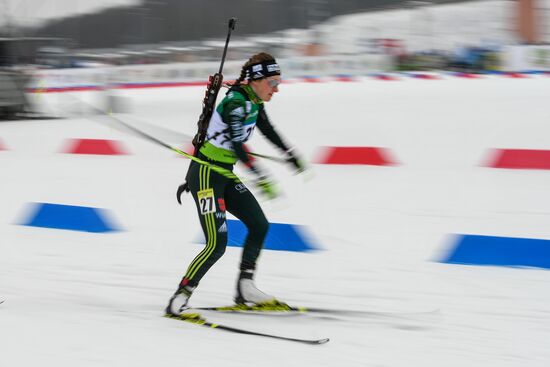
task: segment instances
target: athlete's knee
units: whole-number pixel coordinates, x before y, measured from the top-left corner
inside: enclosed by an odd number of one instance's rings
[[[227,234],[226,232],[224,233],[218,233],[216,237],[216,245],[210,257],[214,260],[216,261],[224,255],[226,249],[227,241]]]
[[[255,236],[256,237],[264,238],[267,234],[269,227],[269,223],[265,217],[264,217],[257,220],[247,228],[250,234]]]

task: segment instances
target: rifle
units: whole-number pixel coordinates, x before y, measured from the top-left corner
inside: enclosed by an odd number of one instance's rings
[[[208,81],[204,99],[202,105],[202,112],[197,123],[198,130],[192,141],[194,148],[195,148],[194,155],[197,156],[200,148],[205,142],[208,125],[213,113],[218,93],[223,84],[223,75],[222,73],[227,51],[228,46],[232,30],[235,28],[236,18],[230,18],[228,25],[228,31],[221,62],[218,72],[213,75],[210,75]]]

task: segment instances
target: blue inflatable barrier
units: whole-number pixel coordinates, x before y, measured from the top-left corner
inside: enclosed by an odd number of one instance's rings
[[[105,209],[47,203],[34,203],[28,219],[21,224],[27,226],[90,232],[99,233],[117,231],[114,225],[109,222],[107,213]]]
[[[313,243],[304,226],[279,223],[270,223],[269,230],[264,245],[264,249],[280,251],[284,251],[305,252],[319,250]],[[233,247],[242,247],[244,243],[247,233],[246,227],[240,220],[227,220],[228,241],[227,245]],[[198,241],[204,244],[204,236]]]
[[[455,244],[447,256],[442,259],[441,262],[455,264],[482,265],[532,267],[550,269],[550,240],[519,238],[472,235],[459,235]]]

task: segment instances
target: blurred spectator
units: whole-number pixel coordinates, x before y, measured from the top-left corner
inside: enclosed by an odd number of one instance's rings
[[[477,72],[489,70],[496,70],[498,67],[498,55],[496,51],[487,48],[477,47],[461,47],[456,49],[454,54],[450,58],[447,66],[450,70],[469,72]]]

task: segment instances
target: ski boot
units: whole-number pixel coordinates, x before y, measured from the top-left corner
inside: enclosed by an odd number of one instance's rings
[[[265,293],[258,289],[255,284],[253,278],[253,270],[242,270],[237,283],[237,288],[234,300],[237,305],[242,306],[248,309],[261,311],[266,310],[272,311],[278,309],[282,306],[288,306],[285,304],[278,301],[276,297]]]
[[[170,299],[168,304],[165,310],[166,315],[176,316],[180,316],[185,310],[189,308],[188,301],[195,287],[183,286],[178,289]]]

